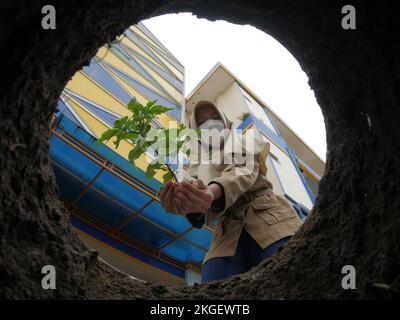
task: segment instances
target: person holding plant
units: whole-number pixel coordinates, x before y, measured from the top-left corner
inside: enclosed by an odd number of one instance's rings
[[[224,163],[226,154],[234,155],[229,143],[233,141],[234,131],[232,127],[233,123],[229,121],[224,112],[209,101],[200,101],[195,105],[188,127],[195,130],[213,130],[222,133],[217,139],[212,139],[211,143],[206,139],[201,138],[200,154],[207,151],[211,153],[212,158],[218,158],[220,162],[216,162],[189,161],[189,169],[185,174],[184,180],[180,183],[169,182],[165,186],[161,187],[159,195],[161,204],[166,212],[185,216],[194,228],[200,228],[205,224],[212,227],[216,224],[211,245],[203,261],[202,274],[202,282],[222,279],[245,272],[257,265],[263,260],[270,257],[282,247],[298,229],[303,223],[291,205],[284,197],[274,194],[272,185],[266,176],[266,158],[269,152],[269,143],[265,142],[259,134],[254,137],[254,151],[241,164],[234,156],[230,163]]]

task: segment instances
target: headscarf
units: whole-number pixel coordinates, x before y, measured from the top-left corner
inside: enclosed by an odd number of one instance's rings
[[[242,150],[242,152],[246,152],[243,136],[241,132],[237,132],[236,127],[233,122],[229,120],[224,112],[213,103],[211,101],[201,100],[194,106],[189,122],[189,128],[196,130],[200,129],[199,128],[196,118],[196,109],[204,105],[209,105],[213,106],[220,116],[225,128],[230,130],[230,134],[225,143],[221,144],[221,160],[223,160],[223,155],[226,154],[228,155],[237,150]],[[254,154],[260,165],[260,172],[265,175],[267,172],[266,161],[270,148],[269,143],[264,140],[258,130],[253,125],[254,131]],[[199,164],[191,165],[191,160],[195,159],[199,161],[198,155],[191,156],[189,159],[189,176],[198,176]],[[207,184],[213,178],[217,176],[220,172],[213,170],[213,164],[207,166],[208,171],[204,182]],[[241,147],[237,145],[241,143]],[[252,150],[248,151],[252,153]]]

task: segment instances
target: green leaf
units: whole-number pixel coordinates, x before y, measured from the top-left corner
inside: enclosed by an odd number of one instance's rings
[[[152,166],[156,169],[160,169],[165,165],[159,162],[158,162]]]
[[[169,170],[163,177],[163,182],[164,184],[170,181],[173,181],[174,180],[174,176]]]
[[[137,100],[134,96],[128,104],[128,108],[132,113],[136,115],[140,113],[141,107],[142,106]]]
[[[151,113],[156,115],[164,113],[168,111],[168,110],[172,110],[175,108],[170,108],[159,105],[156,105],[154,106],[150,109]]]
[[[157,170],[161,169],[164,164],[163,164],[158,161],[160,159],[155,159],[149,164],[156,170]]]
[[[128,121],[128,117],[126,116],[120,119],[117,119],[114,123],[114,127],[117,128],[121,128],[121,129],[125,127],[126,126]]]
[[[124,134],[122,129],[119,129],[116,135],[116,141],[114,141],[114,143],[116,147],[116,150],[119,146],[121,141],[124,140],[123,137]]]
[[[103,133],[99,139],[98,138],[97,144],[101,144],[104,141],[109,141],[112,137],[116,135],[116,133],[120,130],[114,129],[108,129],[107,131],[103,132]]]
[[[149,101],[146,106],[149,110],[158,100],[159,99],[157,99],[153,101]]]
[[[250,116],[250,113],[248,112],[244,112],[240,118],[243,122],[244,121]]]
[[[138,144],[136,144],[134,148],[129,153],[128,157],[130,162],[132,163],[140,157],[144,152],[143,148]]]
[[[122,139],[125,140],[135,140],[138,136],[138,134],[137,133],[129,132],[130,133],[125,133],[122,135]]]
[[[150,164],[147,168],[146,172],[145,174],[146,178],[153,178],[156,173],[154,166]]]

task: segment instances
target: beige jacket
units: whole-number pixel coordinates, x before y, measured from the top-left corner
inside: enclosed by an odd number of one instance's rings
[[[215,221],[217,222],[210,247],[204,259],[203,264],[211,258],[233,256],[243,227],[263,249],[282,238],[293,235],[303,223],[292,206],[283,196],[273,194],[271,182],[266,178],[266,158],[269,152],[269,144],[262,139],[260,134],[256,132],[255,139],[255,150],[250,159],[254,161],[254,166],[247,166],[234,161],[230,164],[212,164],[200,163],[198,154],[191,155],[189,159],[189,169],[185,172],[184,180],[189,181],[200,178],[207,185],[218,183],[223,189],[223,197],[215,201],[207,213],[206,224],[210,226]],[[237,207],[235,203],[241,195],[248,191],[257,192],[257,197],[245,205]],[[220,152],[220,157],[227,153],[232,152],[232,140],[236,130],[231,130],[231,134],[226,143],[221,146],[224,152]],[[229,121],[223,111],[215,106],[225,124],[226,128],[233,129],[233,123]],[[189,128],[198,129],[194,109],[189,124]],[[199,163],[193,164],[195,157]],[[235,210],[227,210],[231,207]]]

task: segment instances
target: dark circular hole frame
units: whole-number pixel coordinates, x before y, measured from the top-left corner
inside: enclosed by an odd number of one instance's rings
[[[0,263],[3,284],[0,296],[6,298],[188,298],[205,297],[213,299],[230,298],[362,298],[390,295],[390,291],[383,293],[373,287],[372,279],[391,284],[399,270],[399,237],[397,233],[399,202],[392,196],[398,192],[399,160],[395,155],[398,151],[400,113],[397,108],[399,63],[395,63],[399,50],[395,43],[397,18],[388,4],[367,4],[356,1],[358,27],[355,31],[341,29],[341,3],[270,1],[266,3],[230,1],[97,1],[93,3],[73,1],[57,3],[57,30],[41,30],[41,1],[33,1],[30,6],[19,6],[17,1],[5,1],[1,19],[8,28],[1,36],[2,73],[0,77],[2,92],[0,113],[4,134],[1,140],[1,197],[3,205],[1,217],[1,239],[5,245],[0,250],[0,261],[10,261]],[[325,175],[320,184],[320,192],[311,215],[287,247],[274,259],[241,276],[218,282],[218,286],[207,284],[194,288],[161,286],[128,279],[98,261],[79,240],[69,223],[69,215],[57,198],[57,188],[50,164],[48,138],[49,123],[59,97],[68,80],[90,60],[101,46],[111,41],[128,27],[152,16],[189,11],[201,18],[212,20],[222,19],[237,24],[249,24],[271,35],[291,52],[308,76],[325,119],[328,149]],[[57,269],[57,290],[43,290],[40,281],[40,267],[52,263]],[[342,267],[350,263],[357,268],[357,290],[343,290],[340,284]],[[18,13],[18,20],[10,12]]]

